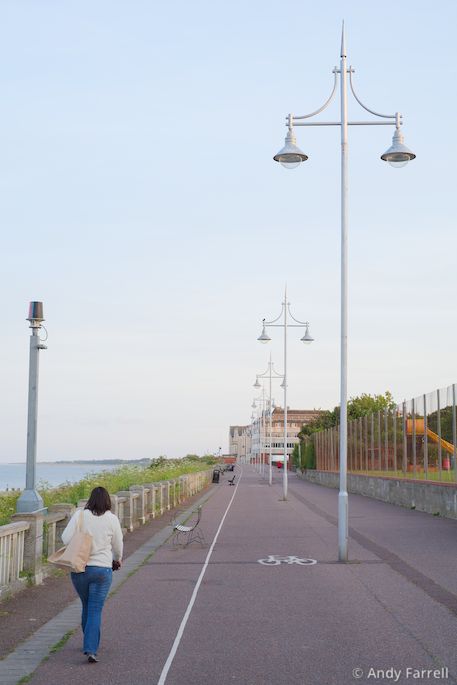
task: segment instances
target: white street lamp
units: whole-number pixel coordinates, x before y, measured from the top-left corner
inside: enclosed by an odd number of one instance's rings
[[[264,373],[256,375],[256,382],[253,387],[260,387],[259,378],[269,378],[269,398],[268,402],[269,414],[269,485],[272,486],[272,380],[277,379],[284,379],[280,387],[285,388],[284,375],[277,372],[274,368],[273,362],[271,360],[271,353],[267,370]]]
[[[258,419],[259,423],[259,450],[258,467],[259,473],[263,474],[263,461],[262,442],[264,442],[265,432],[265,421],[264,417],[265,413],[265,405],[267,401],[265,397],[265,390],[266,389],[262,388],[262,397],[254,398],[252,408],[255,409],[257,405],[257,403],[261,404],[261,413]]]
[[[309,333],[309,323],[297,320],[290,312],[290,304],[287,300],[287,289],[286,289],[280,315],[275,319],[271,321],[267,321],[263,318],[263,330],[261,336],[257,339],[262,342],[266,339],[270,340],[266,333],[266,327],[280,327],[284,328],[284,372],[283,376],[284,400],[284,454],[283,477],[283,501],[287,500],[288,480],[287,469],[288,463],[287,440],[287,329],[290,327],[305,327],[306,331],[305,334],[301,340],[306,343],[313,341]],[[292,320],[296,323],[288,323],[288,315]],[[283,323],[276,323],[281,319],[283,319]]]
[[[338,508],[338,540],[340,561],[348,561],[348,504],[347,481],[347,320],[348,316],[347,299],[348,207],[348,126],[395,125],[395,130],[391,147],[380,158],[395,167],[403,166],[415,158],[415,154],[404,145],[404,139],[401,131],[402,115],[398,112],[392,115],[381,114],[366,107],[356,95],[352,81],[353,67],[348,66],[343,22],[340,61],[340,68],[334,67],[334,83],[332,93],[324,105],[314,112],[298,117],[289,114],[285,121],[288,128],[285,146],[274,156],[274,160],[289,168],[294,168],[308,157],[296,146],[294,126],[339,126],[341,131],[341,369],[340,392],[340,478]],[[338,74],[340,78],[340,120],[328,122],[306,122],[302,120],[311,118],[325,110],[336,94]],[[348,74],[351,92],[358,104],[372,115],[387,121],[348,121],[347,103],[348,97]]]

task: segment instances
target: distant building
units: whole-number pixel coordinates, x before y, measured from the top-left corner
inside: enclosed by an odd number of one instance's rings
[[[309,410],[287,409],[287,452],[289,463],[294,447],[299,441],[298,434],[304,425],[309,423],[319,416],[323,412],[320,410]],[[263,455],[263,459],[265,463],[269,463],[270,442],[269,433],[269,415],[267,410],[262,415],[253,422],[251,430],[251,452],[253,460],[259,457],[259,454]],[[272,462],[284,462],[284,409],[280,407],[275,407],[272,414],[272,446],[271,450],[272,454]]]
[[[251,425],[235,425],[229,427],[229,454],[244,462],[251,454]]]

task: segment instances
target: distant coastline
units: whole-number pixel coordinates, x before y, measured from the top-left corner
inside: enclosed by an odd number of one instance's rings
[[[92,464],[111,465],[136,464],[142,464],[146,465],[150,463],[152,459],[146,458],[141,459],[133,459],[129,460],[117,459],[102,459],[80,460],[68,460],[46,461],[38,461],[37,464],[52,465],[68,465],[72,464],[79,465],[88,465]],[[7,465],[25,465],[27,462],[3,462]]]
[[[102,459],[90,461],[81,460],[50,462],[38,462],[36,466],[36,482],[38,488],[56,487],[69,482],[73,483],[82,480],[89,474],[94,474],[106,471],[115,471],[119,469],[146,469],[152,464],[151,460],[139,460]],[[0,463],[0,491],[23,489],[25,485],[26,475],[26,462],[17,463]]]

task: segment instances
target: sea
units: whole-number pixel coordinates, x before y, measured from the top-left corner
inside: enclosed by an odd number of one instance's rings
[[[76,482],[80,480],[88,473],[96,473],[105,470],[112,470],[122,465],[120,464],[105,464],[88,462],[83,464],[81,463],[38,463],[36,469],[36,482],[38,489],[41,485],[54,487],[62,484],[66,482]],[[26,463],[12,463],[0,464],[0,491],[25,488],[26,468]]]

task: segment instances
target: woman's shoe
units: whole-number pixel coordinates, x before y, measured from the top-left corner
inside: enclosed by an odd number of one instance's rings
[[[88,654],[88,662],[91,663],[97,663],[98,661],[97,657],[93,654]]]

